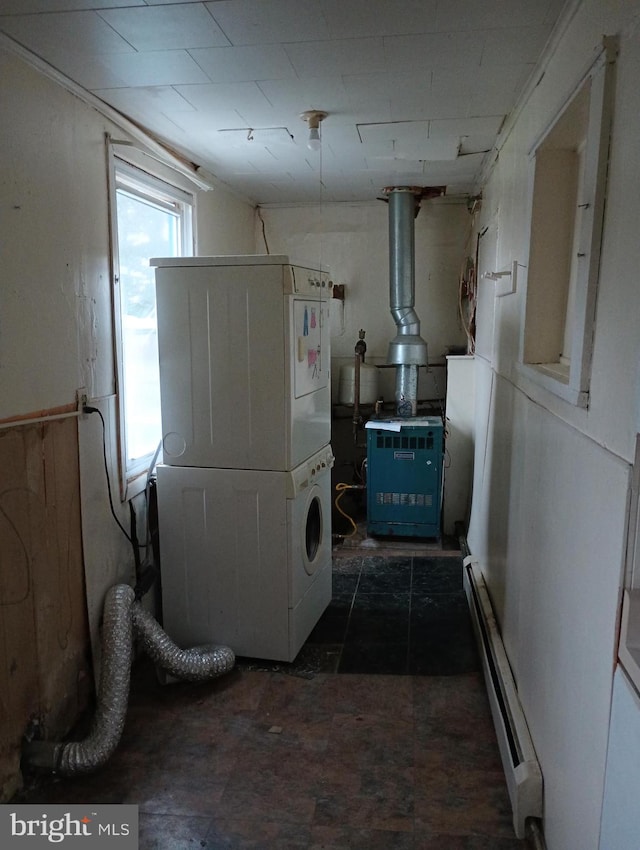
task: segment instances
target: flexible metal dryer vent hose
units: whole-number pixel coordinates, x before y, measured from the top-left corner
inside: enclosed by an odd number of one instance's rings
[[[222,646],[206,646],[183,650],[179,649],[157,622],[135,599],[134,591],[129,585],[121,584],[110,588],[106,595],[103,616],[103,653],[96,712],[88,735],[83,741],[63,743],[44,741],[30,741],[23,750],[23,759],[28,766],[67,775],[92,772],[106,762],[118,745],[124,726],[129,693],[134,634],[140,638],[143,647],[153,660],[174,677],[192,681],[200,681],[219,676],[231,671],[235,664],[235,655],[230,648]]]

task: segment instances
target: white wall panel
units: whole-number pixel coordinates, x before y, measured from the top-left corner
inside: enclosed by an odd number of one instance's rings
[[[623,782],[629,762],[613,751],[602,843],[599,839],[608,735],[620,743],[628,733],[632,748],[638,720],[638,706],[615,709],[610,728],[610,701],[623,570],[628,489],[640,400],[637,274],[640,248],[636,233],[640,202],[631,189],[640,180],[638,76],[640,69],[637,10],[633,3],[584,1],[577,8],[547,67],[507,137],[483,189],[483,224],[496,217],[496,264],[501,267],[513,260],[527,264],[530,185],[529,152],[599,54],[604,34],[620,33],[615,112],[600,273],[589,408],[583,411],[524,380],[517,367],[527,282],[525,269],[514,295],[479,302],[476,402],[477,408],[474,486],[469,545],[485,573],[545,781],[544,828],[548,850],[618,850],[620,837],[636,821],[630,798],[620,797],[612,790]]]
[[[640,785],[640,698],[622,669],[618,666],[614,679],[612,715],[612,731],[609,743],[601,836],[599,846],[601,850],[636,850],[640,833],[640,808],[637,804],[637,792]]]

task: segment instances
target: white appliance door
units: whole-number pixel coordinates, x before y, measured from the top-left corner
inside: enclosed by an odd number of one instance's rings
[[[291,393],[291,466],[295,467],[329,443],[331,436],[330,413],[330,358],[328,302],[320,298],[298,297],[289,298],[289,333],[288,344],[290,355]]]
[[[286,494],[287,473],[256,471],[173,467],[162,465],[157,470],[157,485],[161,562],[163,626],[171,638],[182,648],[209,643],[229,646],[239,656],[290,660],[289,607],[290,586]]]
[[[291,467],[290,454],[288,364],[285,348],[285,326],[283,284],[283,267],[278,265],[158,267],[156,278],[164,462],[170,465],[272,470],[284,470]]]

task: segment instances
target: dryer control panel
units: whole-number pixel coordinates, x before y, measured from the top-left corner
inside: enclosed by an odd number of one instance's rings
[[[293,499],[302,492],[310,488],[317,480],[330,471],[334,464],[335,459],[330,445],[327,447],[314,454],[307,460],[289,472],[287,484],[287,498]]]

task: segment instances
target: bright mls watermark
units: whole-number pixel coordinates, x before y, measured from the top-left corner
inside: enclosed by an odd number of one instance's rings
[[[134,805],[106,805],[99,804],[77,805],[58,805],[40,804],[18,805],[5,804],[0,807],[0,847],[19,848],[26,850],[56,846],[67,848],[126,850],[138,850],[138,807]]]

